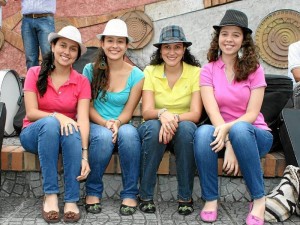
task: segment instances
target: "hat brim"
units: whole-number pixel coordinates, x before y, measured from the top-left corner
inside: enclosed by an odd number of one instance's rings
[[[164,41],[162,42],[161,42],[153,44],[153,46],[154,46],[158,48],[163,44],[167,44],[178,43],[182,43],[187,47],[191,46],[192,44],[192,42],[182,41]]]
[[[74,41],[79,44],[81,52],[81,56],[87,52],[87,48],[82,44],[78,42],[77,41],[66,37],[53,32],[51,32],[48,36],[48,41],[51,45],[51,42],[55,39],[60,38],[64,38]]]
[[[101,34],[97,34],[96,36],[100,41],[102,37],[103,36],[114,36],[116,35],[111,35]],[[115,36],[118,37],[124,37],[128,39],[129,43],[133,42],[134,40],[132,37],[128,36],[129,37],[125,36]]]
[[[224,25],[221,26],[219,25],[215,25],[212,27],[216,30],[219,30],[223,27],[227,26],[238,26],[236,24],[228,24]],[[240,27],[247,32],[251,34],[252,34],[252,30],[246,27],[243,27],[239,26],[237,27]]]

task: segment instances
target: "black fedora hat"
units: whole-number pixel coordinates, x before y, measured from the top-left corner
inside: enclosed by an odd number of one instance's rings
[[[218,30],[222,27],[227,26],[236,26],[240,27],[250,34],[252,33],[252,30],[248,28],[248,19],[245,13],[242,12],[237,10],[229,9],[225,12],[225,14],[221,21],[219,25],[215,25],[212,27],[216,30]]]

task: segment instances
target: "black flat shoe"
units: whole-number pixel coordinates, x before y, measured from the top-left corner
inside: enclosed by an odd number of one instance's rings
[[[189,202],[178,202],[178,210],[177,210],[180,215],[185,215],[185,216],[190,214],[194,211],[193,204],[193,199]]]
[[[146,200],[146,201],[139,198],[138,201],[139,199],[139,208],[142,212],[147,213],[155,213],[156,209],[155,205],[153,201],[154,200]]]
[[[101,213],[102,210],[101,203],[95,203],[93,204],[85,204],[85,207],[86,211],[93,214],[97,214]]]
[[[126,216],[132,215],[136,212],[137,208],[136,206],[129,206],[122,204],[121,203],[120,209],[119,211],[121,215]]]

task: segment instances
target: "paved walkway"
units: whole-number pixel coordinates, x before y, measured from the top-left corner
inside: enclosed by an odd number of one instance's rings
[[[169,225],[176,224],[185,225],[206,224],[199,220],[199,211],[202,206],[202,202],[195,202],[195,212],[188,216],[182,216],[177,213],[177,202],[157,202],[157,210],[156,214],[145,214],[138,210],[133,216],[122,216],[118,213],[119,211],[120,200],[103,199],[102,206],[103,204],[103,209],[102,213],[95,215],[86,213],[82,204],[80,202],[79,204],[82,211],[82,219],[76,224],[86,224],[91,225],[102,224],[111,225],[120,224],[124,225],[135,224],[155,225],[164,224]],[[41,218],[41,209],[42,199],[32,198],[6,197],[0,197],[0,225],[28,225],[39,224],[37,225],[48,224]],[[219,207],[219,220],[213,224],[232,225],[238,225],[245,224],[244,220],[247,214],[248,204],[244,202],[239,202],[235,203],[221,203]],[[273,223],[271,224],[300,225],[300,217],[292,216],[289,220],[283,223]],[[60,210],[62,211],[64,205],[60,205]],[[63,221],[56,224],[64,224]]]

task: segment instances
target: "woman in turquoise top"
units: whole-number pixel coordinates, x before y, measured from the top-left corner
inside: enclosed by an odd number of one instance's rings
[[[86,182],[86,210],[91,213],[101,213],[100,199],[102,198],[103,186],[102,178],[106,168],[111,158],[114,149],[118,150],[122,173],[123,189],[120,194],[122,201],[119,212],[123,215],[131,215],[136,211],[138,190],[137,184],[138,184],[140,160],[141,143],[136,128],[128,124],[137,105],[141,97],[142,88],[144,75],[142,71],[124,61],[124,56],[131,38],[128,36],[126,23],[119,19],[112,19],[107,24],[102,34],[96,35],[100,40],[100,47],[98,56],[95,62],[86,65],[83,70],[83,74],[88,77],[91,83],[92,93],[92,100],[90,108],[90,118],[91,122],[90,129],[89,161],[91,170]]]

